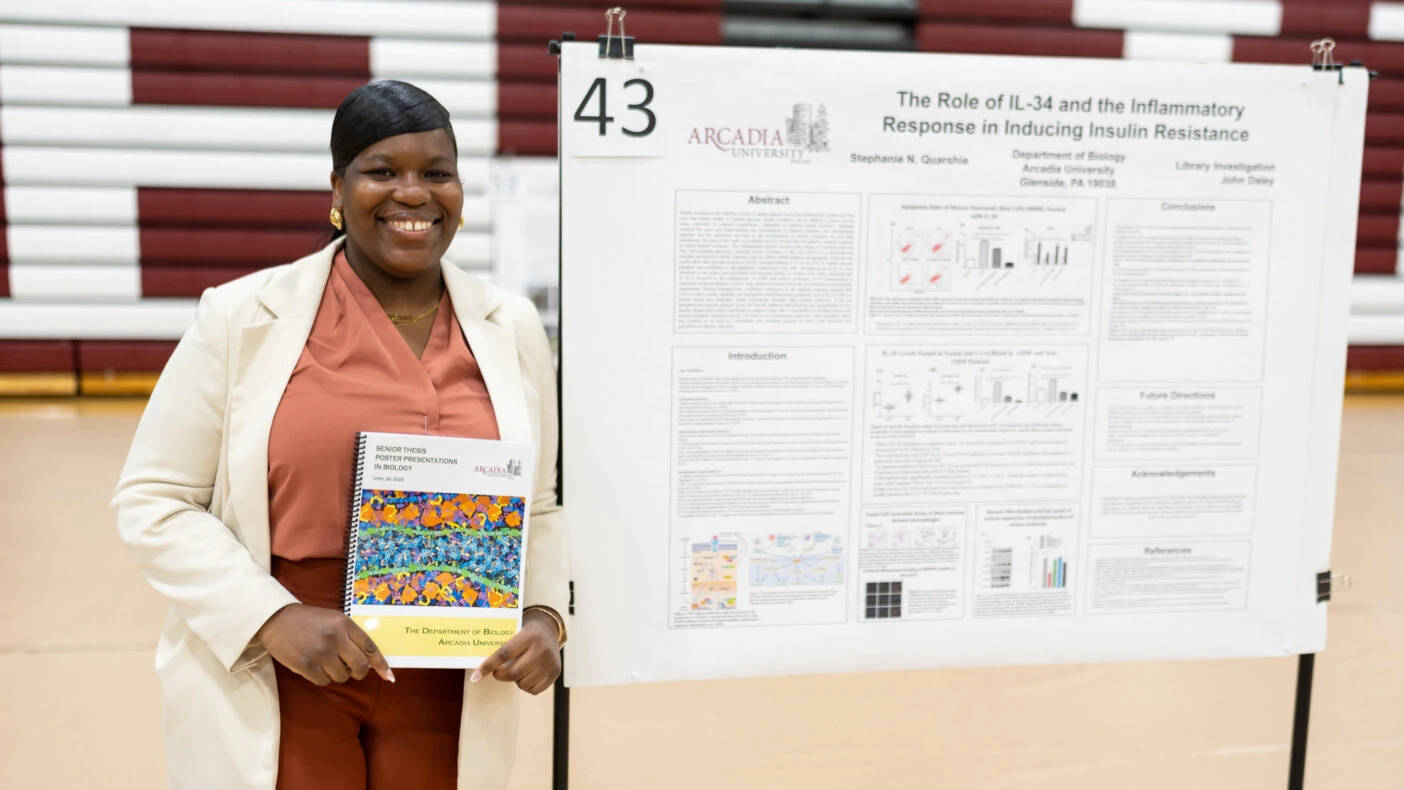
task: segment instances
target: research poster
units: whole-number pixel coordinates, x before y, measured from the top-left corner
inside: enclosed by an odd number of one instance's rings
[[[595,44],[566,44],[561,65],[561,336],[564,500],[570,519],[576,611],[566,670],[570,685],[1001,664],[1284,655],[1323,648],[1326,609],[1315,602],[1315,574],[1328,569],[1347,313],[1367,82],[1358,68],[1339,74],[1288,67],[651,46],[639,43],[633,61],[599,59]]]

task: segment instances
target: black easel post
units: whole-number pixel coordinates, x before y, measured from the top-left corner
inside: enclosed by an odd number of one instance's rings
[[[557,679],[554,686],[553,717],[552,785],[552,790],[568,790],[569,784],[570,699],[570,689],[564,685],[563,673]]]
[[[553,705],[553,745],[552,790],[569,790],[570,691],[564,681],[564,653],[562,652],[562,673],[555,682]],[[617,59],[633,59],[634,38],[624,36],[624,21],[625,11],[621,8],[612,8],[604,13],[608,22],[607,35],[597,37],[600,58]],[[564,368],[563,290],[563,224],[558,199],[558,362],[557,395],[558,424],[562,426],[564,421],[562,384]],[[563,92],[561,85],[559,59],[562,43],[575,41],[576,37],[573,32],[563,32],[560,41],[548,42],[548,55],[558,58],[558,184],[563,182],[563,162],[559,154],[563,149],[563,130],[559,120],[564,117]],[[558,431],[557,501],[564,506],[563,441],[564,429]],[[614,37],[612,30],[616,16],[620,24],[619,49],[612,48]],[[571,580],[568,614],[575,615],[574,584]]]
[[[1308,653],[1299,655],[1299,661],[1290,762],[1288,790],[1304,790],[1304,784],[1310,711],[1313,681],[1315,654]]]
[[[564,681],[565,656],[562,650],[561,658],[562,672],[555,681],[553,694],[552,761],[552,790],[569,790],[570,692]],[[562,374],[564,365],[563,322],[558,318],[557,329],[558,348],[557,407],[558,426],[563,425]],[[557,465],[557,498],[559,504],[564,505],[563,444],[563,430],[558,430]],[[561,279],[563,260],[562,221],[558,208],[558,317],[564,312],[560,310]],[[562,136],[559,120],[562,116],[558,59],[558,152],[562,146]],[[553,57],[560,57],[560,42],[550,41],[548,45],[548,54]],[[568,614],[574,615],[574,591],[571,581]],[[561,38],[561,42],[573,41],[576,35],[566,31]],[[558,156],[558,184],[563,172],[563,166]]]

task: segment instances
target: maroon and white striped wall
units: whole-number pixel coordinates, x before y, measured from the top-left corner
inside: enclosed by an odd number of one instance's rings
[[[1304,64],[1311,62],[1310,42],[1324,36],[1336,40],[1336,62],[1360,61],[1379,74],[1370,89],[1356,254],[1352,263],[1356,276],[1352,294],[1351,368],[1363,370],[1404,370],[1404,236],[1401,232],[1404,191],[1404,3],[1374,3],[1357,0],[1276,0],[1241,2],[1222,0],[920,0],[916,44],[923,51],[1097,58]]]
[[[332,112],[349,90],[372,79],[402,78],[427,88],[451,110],[460,146],[468,224],[449,253],[456,264],[485,273],[512,262],[494,260],[494,200],[488,196],[494,166],[504,158],[555,156],[556,66],[544,44],[567,30],[586,38],[602,31],[606,4],[587,0],[246,0],[204,3],[185,0],[0,0],[0,375],[150,373],[158,371],[193,314],[195,299],[204,288],[314,250],[327,226],[329,162],[327,140]],[[918,0],[908,17],[915,48],[929,51],[1180,60],[1308,63],[1310,40],[1334,35],[1339,60],[1361,59],[1382,75],[1372,86],[1352,323],[1352,366],[1404,370],[1404,284],[1400,263],[1404,184],[1404,3],[1292,0]],[[641,0],[629,4],[628,33],[643,42],[722,45],[737,16],[717,0]],[[791,12],[795,2],[775,2],[774,18]],[[821,17],[833,8],[815,0],[810,10]],[[760,1],[747,3],[747,13],[765,15]]]
[[[566,30],[593,31],[602,24],[604,4],[557,0],[543,5],[405,0],[241,0],[236,3],[196,3],[180,0],[115,3],[108,0],[0,0],[0,374],[66,373],[70,374],[157,372],[191,317],[201,290],[260,268],[296,259],[316,248],[327,228],[329,164],[327,141],[333,110],[349,90],[372,79],[403,78],[430,90],[451,111],[460,148],[467,224],[448,254],[462,268],[491,271],[493,211],[486,193],[494,157],[555,156],[556,66],[544,44]],[[655,10],[629,19],[629,32],[643,40],[701,44],[722,43],[718,0],[645,0]]]

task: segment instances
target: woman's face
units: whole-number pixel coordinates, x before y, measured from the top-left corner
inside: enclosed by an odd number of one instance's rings
[[[332,173],[333,205],[340,208],[349,245],[366,259],[391,277],[409,279],[437,265],[450,244],[457,229],[463,205],[463,190],[458,176],[454,146],[443,129],[388,137],[364,149],[347,167],[344,176]]]

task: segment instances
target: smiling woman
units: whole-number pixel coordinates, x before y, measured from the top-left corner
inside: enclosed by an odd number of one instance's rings
[[[432,96],[410,84],[396,81],[382,81],[357,88],[342,102],[334,118],[331,137],[333,204],[330,216],[335,227],[333,239],[346,235],[345,256],[348,264],[373,293],[418,357],[422,355],[430,327],[419,322],[436,311],[441,289],[439,262],[462,222],[463,189],[457,174],[457,148],[448,113]]]
[[[406,82],[384,81],[358,87],[340,104],[331,129],[332,240],[324,249],[297,262],[256,273],[206,292],[194,323],[173,354],[145,412],[114,499],[120,531],[150,582],[174,603],[157,660],[164,687],[169,784],[174,787],[229,787],[288,790],[328,787],[504,787],[515,747],[516,689],[540,694],[559,676],[567,592],[563,519],[555,500],[556,386],[551,351],[534,306],[467,275],[441,260],[461,222],[464,198],[449,114],[432,96]],[[401,669],[397,679],[374,642],[341,612],[354,441],[360,430],[534,442],[538,452],[519,632],[467,679],[463,670]]]

